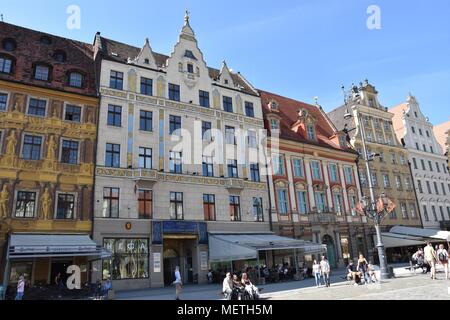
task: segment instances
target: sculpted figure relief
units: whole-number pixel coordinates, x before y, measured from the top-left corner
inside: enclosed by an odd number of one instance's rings
[[[9,193],[7,189],[7,185],[5,184],[4,183],[2,191],[0,193],[0,218],[6,218],[8,214],[7,215],[7,210],[9,199]]]
[[[55,152],[57,147],[56,144],[55,140],[53,135],[51,136],[50,136],[49,140],[47,143],[47,159],[51,160],[55,160]]]
[[[17,142],[17,139],[15,134],[15,130],[12,130],[6,140],[7,144],[6,149],[6,154],[9,155],[15,155],[16,146]]]
[[[43,194],[41,198],[42,204],[42,215],[43,219],[48,220],[49,218],[50,207],[51,201],[51,197],[47,187],[46,187]]]

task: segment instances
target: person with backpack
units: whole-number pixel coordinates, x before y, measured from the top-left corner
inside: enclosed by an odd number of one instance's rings
[[[447,250],[445,249],[443,244],[442,244],[438,246],[440,247],[439,248],[437,252],[437,256],[440,264],[444,266],[445,275],[445,279],[448,280],[449,280],[448,273],[448,263],[449,255]]]

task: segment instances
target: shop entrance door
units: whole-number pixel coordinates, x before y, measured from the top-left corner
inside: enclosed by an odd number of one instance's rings
[[[51,268],[50,279],[49,283],[52,285],[56,285],[55,280],[56,276],[60,273],[62,281],[63,284],[66,285],[66,282],[69,275],[67,273],[67,269],[71,264],[72,266],[72,261],[52,261],[51,264]]]
[[[336,266],[336,262],[335,251],[334,242],[332,237],[328,235],[325,235],[323,239],[323,244],[326,244],[327,248],[327,258],[331,268],[335,268]]]
[[[163,259],[164,279],[164,284],[167,286],[172,284],[175,279],[175,268],[176,266],[180,266],[180,259],[178,253],[173,249],[166,249],[163,254],[164,260]]]

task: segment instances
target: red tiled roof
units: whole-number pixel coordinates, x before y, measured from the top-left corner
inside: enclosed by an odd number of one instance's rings
[[[442,147],[442,148],[445,153],[448,146],[446,145],[448,142],[450,138],[449,139],[450,125],[450,121],[447,121],[447,122],[434,126],[433,130],[436,138],[438,142]]]
[[[400,104],[390,109],[389,110],[390,113],[394,114],[394,117],[392,119],[394,130],[399,140],[403,138],[403,134],[404,126],[402,118],[404,110],[405,112],[408,108],[408,103],[404,103]]]
[[[76,93],[88,95],[96,95],[95,70],[93,56],[93,46],[89,44],[53,35],[2,22],[0,22],[0,43],[7,39],[13,39],[16,43],[16,49],[11,52],[4,50],[2,45],[0,45],[0,55],[12,57],[16,61],[13,65],[13,72],[10,74],[0,73],[0,79],[13,81],[36,86]],[[33,64],[37,62],[45,63],[51,65],[52,71],[49,81],[41,81],[33,79]],[[68,72],[72,70],[77,70],[84,74],[84,88],[75,88],[68,86]],[[55,60],[53,56],[56,50],[63,50],[67,58],[65,62],[59,62]],[[51,44],[45,44],[40,41],[43,36],[47,37],[51,40]]]
[[[273,114],[277,115],[280,119],[280,138],[302,143],[316,145],[348,152],[355,152],[354,150],[342,148],[339,144],[335,143],[331,139],[337,132],[325,113],[316,106],[312,105],[265,91],[259,90],[260,93],[264,119],[266,129],[270,131],[270,127],[267,118],[268,115]],[[291,129],[292,125],[298,120],[298,114],[301,109],[305,109],[310,115],[317,119],[316,130],[317,141],[311,141],[301,134],[296,132]],[[278,103],[278,112],[274,112],[270,110],[269,103],[273,100]]]

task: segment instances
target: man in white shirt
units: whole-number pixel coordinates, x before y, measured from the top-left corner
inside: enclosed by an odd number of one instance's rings
[[[181,294],[182,284],[181,275],[179,270],[179,266],[176,266],[175,271],[175,281],[172,283],[175,285],[176,289],[176,300],[180,300],[179,298],[180,292]]]
[[[330,277],[329,279],[331,269],[329,264],[325,256],[322,256],[322,259],[320,263],[320,267],[323,278],[326,286],[329,287],[330,287]]]
[[[228,272],[225,277],[223,283],[223,292],[228,300],[230,301],[233,290],[233,281],[231,277],[231,273]]]

